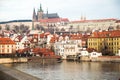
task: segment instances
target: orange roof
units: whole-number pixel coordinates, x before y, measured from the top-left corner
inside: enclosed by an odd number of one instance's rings
[[[64,22],[68,22],[70,21],[66,18],[54,18],[50,19],[43,19],[39,20],[39,22],[46,23],[51,23],[62,22],[60,21]]]
[[[50,41],[50,43],[55,43],[55,41],[58,41],[59,37],[57,35],[53,35],[53,36]]]
[[[43,55],[48,54],[46,55],[50,54],[54,54],[55,53],[50,50],[51,49],[44,48],[33,48],[33,52],[37,54],[45,54]]]
[[[111,21],[117,21],[117,19],[111,18],[109,19],[103,19],[91,20],[83,20],[71,21],[71,23],[79,23],[92,22],[100,22],[109,21],[113,20]]]
[[[24,38],[20,35],[19,34],[14,40],[16,43],[16,40],[15,39],[16,39],[20,40],[17,42],[19,42]]]
[[[93,32],[91,36],[89,37],[96,38],[101,38],[114,37],[120,37],[120,30],[115,30],[113,31],[107,31],[97,32]]]
[[[14,44],[16,43],[9,38],[0,38],[0,44]]]
[[[39,35],[40,38],[45,38],[51,33],[46,32],[48,33],[43,33]],[[38,37],[38,34],[33,34],[33,36],[37,38]]]
[[[75,40],[81,39],[82,38],[82,34],[77,34],[79,35],[75,34],[76,35],[72,34],[70,35],[70,39]]]

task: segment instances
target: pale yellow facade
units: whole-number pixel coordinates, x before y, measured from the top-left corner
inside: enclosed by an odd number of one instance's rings
[[[106,46],[108,51],[111,52],[116,55],[116,53],[117,55],[120,47],[120,37],[104,37],[102,38],[89,38],[88,41],[88,48],[93,48],[100,52],[102,52],[102,51],[105,47]]]
[[[3,45],[5,44],[0,44],[0,54],[11,54],[15,53],[16,47],[16,45],[14,44],[9,44]]]
[[[73,26],[75,32],[76,31],[86,31],[90,30],[90,31],[102,29],[100,30],[109,30],[107,29],[111,26],[115,28],[113,29],[116,29],[116,25],[119,23],[116,23],[117,19],[105,19],[101,20],[103,19],[99,19],[97,20],[83,20],[75,21],[71,21],[68,26]]]

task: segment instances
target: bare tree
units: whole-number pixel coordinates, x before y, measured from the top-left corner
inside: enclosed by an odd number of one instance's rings
[[[9,31],[10,30],[10,26],[6,24],[5,29],[5,30]]]
[[[15,25],[14,28],[14,32],[17,32],[15,33],[19,32],[19,26]]]
[[[120,30],[120,25],[117,25],[116,28],[118,30]]]
[[[40,25],[38,24],[36,24],[36,29],[39,30],[40,30]]]
[[[64,27],[63,29],[62,27],[61,31],[65,31]]]
[[[24,25],[23,23],[21,26],[20,24],[19,30],[20,28],[20,33],[24,33],[29,30],[29,27]]]
[[[2,30],[2,26],[0,26],[0,32]]]

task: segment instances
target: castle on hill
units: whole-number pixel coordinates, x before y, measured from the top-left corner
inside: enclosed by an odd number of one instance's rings
[[[45,14],[43,10],[41,5],[40,3],[40,7],[37,12],[37,14],[34,7],[33,14],[33,19],[32,20],[34,21],[38,21],[42,19],[46,19],[59,18],[59,15],[56,13],[48,13],[48,9],[46,13]]]

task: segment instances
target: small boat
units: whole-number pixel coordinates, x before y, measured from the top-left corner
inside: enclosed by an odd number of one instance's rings
[[[58,63],[61,63],[62,61],[61,57],[60,59],[59,57],[57,60]]]

